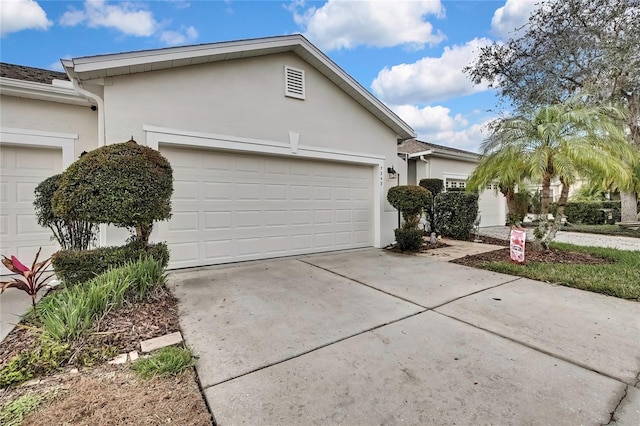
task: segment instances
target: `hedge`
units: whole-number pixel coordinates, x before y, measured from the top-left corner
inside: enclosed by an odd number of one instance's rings
[[[448,192],[439,194],[434,200],[435,206],[435,225],[437,232],[446,237],[463,240],[467,239],[471,233],[478,213],[478,194],[462,192]]]
[[[597,225],[604,224],[608,222],[613,223],[621,220],[621,205],[620,201],[571,201],[566,204],[564,213],[569,223],[589,225]],[[610,221],[601,209],[613,209],[612,213],[613,217]]]
[[[68,287],[88,281],[112,268],[122,266],[129,262],[136,261],[141,257],[148,256],[160,262],[164,268],[168,265],[169,257],[169,251],[166,243],[161,243],[145,245],[136,240],[124,246],[104,247],[86,251],[64,250],[59,251],[52,256],[52,266],[58,278]]]
[[[427,178],[419,180],[419,186],[423,187],[431,192],[434,197],[441,193],[444,187],[444,183],[442,179],[432,178]]]

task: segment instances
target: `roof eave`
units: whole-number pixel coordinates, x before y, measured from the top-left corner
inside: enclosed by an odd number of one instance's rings
[[[22,80],[13,79],[4,77],[0,77],[0,94],[8,96],[62,103],[89,107],[91,104],[85,97],[81,96],[74,90],[70,88]]]
[[[205,63],[259,56],[277,53],[293,52],[307,61],[348,95],[354,99],[396,133],[400,139],[416,138],[414,130],[385,105],[305,38],[301,34],[275,37],[152,50],[78,58],[68,61],[63,59],[62,63],[70,78],[75,78],[80,82],[134,73],[158,70]]]

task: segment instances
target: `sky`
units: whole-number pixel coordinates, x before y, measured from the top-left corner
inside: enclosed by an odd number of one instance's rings
[[[415,130],[420,140],[477,152],[486,134],[483,130],[486,124],[501,113],[494,90],[482,85],[473,85],[461,70],[472,61],[480,48],[493,42],[503,42],[514,36],[515,30],[525,24],[537,0],[469,0],[463,1],[429,0],[424,1],[338,0],[317,1],[299,0],[245,1],[238,0],[88,1],[0,0],[0,61],[61,71],[60,59],[121,52],[301,33],[318,47],[343,69],[388,106]]]

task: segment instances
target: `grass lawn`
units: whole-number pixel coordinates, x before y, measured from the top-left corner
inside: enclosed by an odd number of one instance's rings
[[[523,266],[506,261],[494,262],[483,262],[475,265],[480,268],[502,273],[509,274],[595,292],[626,299],[636,300],[640,301],[640,251],[625,251],[606,248],[586,247],[554,242],[551,247],[560,250],[580,252],[595,255],[612,261],[612,263],[595,265],[568,263],[545,263],[532,261]]]
[[[640,230],[634,230],[621,227],[617,225],[568,225],[560,228],[561,231],[584,233],[600,234],[604,235],[633,237],[640,238]]]

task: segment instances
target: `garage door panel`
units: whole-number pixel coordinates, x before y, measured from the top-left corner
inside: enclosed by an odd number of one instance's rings
[[[372,242],[373,174],[370,167],[356,165],[192,149],[161,147],[161,151],[169,160],[174,168],[175,190],[173,201],[173,217],[169,223],[158,227],[160,239],[167,240],[171,249],[171,267],[184,267],[307,253],[345,248],[370,246]],[[178,159],[178,168],[174,163],[174,158]]]
[[[46,258],[58,250],[58,245],[51,240],[51,231],[38,225],[33,204],[35,187],[45,179],[62,171],[62,154],[60,150],[2,145],[0,149],[0,210],[2,214],[0,218],[1,254],[8,256],[15,255],[22,259],[29,261],[33,259],[39,248],[42,247],[41,259]],[[0,270],[1,275],[10,273],[2,266]]]

